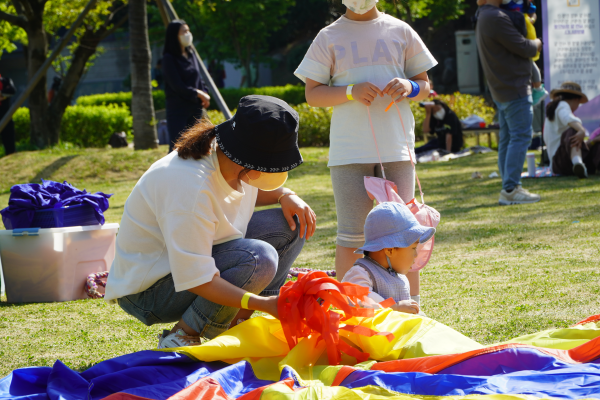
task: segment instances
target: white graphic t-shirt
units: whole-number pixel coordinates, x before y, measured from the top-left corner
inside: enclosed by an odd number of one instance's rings
[[[343,16],[319,32],[295,73],[304,82],[309,78],[320,83],[332,86],[345,86],[369,81],[382,89],[394,78],[410,78],[430,69],[437,63],[417,33],[407,23],[382,13],[378,18],[368,21],[353,21]],[[350,101],[334,107],[330,131],[330,145],[329,166],[333,166],[360,163],[378,163],[377,153],[368,118],[367,107],[357,101]],[[381,156],[383,162],[409,161],[408,147],[410,147],[414,160],[414,119],[407,100],[398,103],[408,142],[407,146],[401,122],[394,106],[386,114],[385,109],[393,99],[386,94],[383,98],[378,96],[369,108]]]

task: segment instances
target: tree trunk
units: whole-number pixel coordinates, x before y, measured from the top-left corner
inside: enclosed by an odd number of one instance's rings
[[[51,140],[46,124],[46,120],[48,112],[48,106],[46,90],[46,77],[45,74],[34,88],[29,96],[30,122],[30,140],[31,144],[39,148],[43,148],[56,143]],[[44,6],[33,2],[32,6],[37,6],[42,9],[32,15],[28,22],[28,26],[26,30],[28,38],[27,54],[28,60],[28,77],[30,81],[46,60],[48,49],[48,43],[42,20],[43,10]]]
[[[151,81],[151,55],[148,35],[146,5],[146,0],[129,0],[130,53],[131,84],[132,92],[132,109],[134,141],[135,150],[154,148],[158,148],[158,142],[155,121]]]

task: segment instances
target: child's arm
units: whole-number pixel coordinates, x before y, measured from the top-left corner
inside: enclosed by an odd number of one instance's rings
[[[373,291],[373,282],[372,282],[368,272],[364,268],[354,265],[344,276],[341,282],[346,282],[369,288],[369,292],[368,296],[366,300],[360,304],[362,307],[369,308],[382,308],[378,303],[386,300],[377,293]]]
[[[412,93],[413,87],[407,79],[397,78],[393,78],[386,86],[383,90],[383,94],[389,94],[395,101],[397,103],[401,102],[405,98]],[[429,79],[426,71],[423,72],[408,79],[418,84],[420,90],[417,96],[409,98],[414,101],[420,101],[428,98],[430,91]]]
[[[534,23],[535,25],[535,23],[537,19],[537,14],[535,13],[530,13],[532,14],[528,14],[533,25]]]
[[[537,7],[533,4],[532,4],[531,0],[525,0],[525,2],[524,7],[525,5],[529,6],[527,8],[528,12],[527,13],[530,19],[533,24],[535,23],[537,19],[537,15],[536,13]]]
[[[305,96],[308,104],[313,107],[330,107],[339,105],[349,101],[346,95],[347,86],[336,87],[332,87],[313,80],[306,77]],[[352,98],[369,107],[377,95],[383,96],[382,91],[375,85],[369,82],[355,84],[352,88]]]
[[[395,311],[414,314],[418,314],[420,310],[419,306],[417,302],[413,300],[407,300],[403,301],[400,301],[396,304],[391,307],[394,311]]]

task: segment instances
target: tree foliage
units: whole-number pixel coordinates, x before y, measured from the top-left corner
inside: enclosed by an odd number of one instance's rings
[[[17,49],[17,43],[27,44],[27,36],[24,30],[20,26],[12,24],[4,19],[0,19],[0,58],[4,52],[9,53]],[[0,3],[0,13],[4,13],[10,15],[15,15],[16,13],[13,5],[9,1],[2,0]]]
[[[434,27],[438,27],[449,21],[457,18],[464,13],[464,8],[466,7],[465,0],[383,0],[378,3],[380,9],[396,17],[405,21],[410,24],[416,20],[427,17],[432,23]]]
[[[203,43],[217,58],[234,62],[244,69],[246,78],[246,86],[256,86],[258,79],[258,63],[264,60],[264,56],[268,47],[268,39],[270,34],[284,27],[287,21],[285,15],[289,8],[295,4],[295,0],[258,0],[254,1],[242,0],[193,0],[199,11],[198,18],[200,24],[206,27]]]
[[[60,70],[64,82],[50,103],[46,94],[46,79],[45,74],[29,95],[29,106],[31,114],[31,143],[39,148],[57,143],[59,139],[61,120],[66,108],[72,100],[76,87],[94,55],[100,42],[124,22],[127,16],[122,11],[125,5],[122,0],[99,0],[75,33],[69,48],[70,54],[59,59],[55,67]],[[0,0],[0,51],[13,51],[19,43],[24,47],[29,80],[33,77],[49,56],[51,44],[56,43],[77,18],[89,0]]]

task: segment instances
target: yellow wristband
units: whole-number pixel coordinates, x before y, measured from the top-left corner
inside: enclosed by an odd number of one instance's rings
[[[352,88],[354,85],[355,84],[351,84],[347,86],[346,93],[346,97],[349,98],[347,99],[352,101],[354,100],[352,96]]]
[[[243,296],[241,300],[241,308],[246,309],[248,309],[248,304],[250,297],[254,294],[250,292],[246,292]]]

